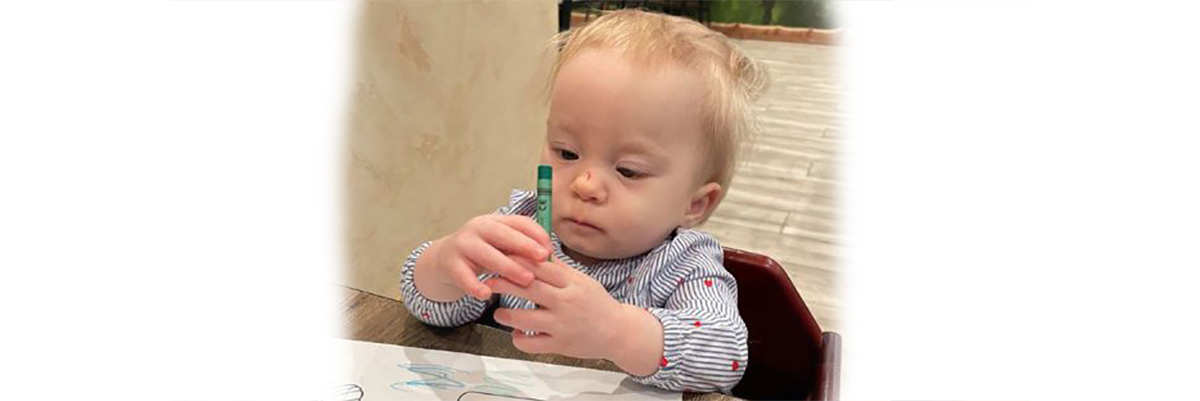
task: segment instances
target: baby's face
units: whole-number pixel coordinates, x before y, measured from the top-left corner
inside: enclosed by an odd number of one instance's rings
[[[589,263],[594,259],[613,259],[633,256],[647,251],[660,243],[670,231],[686,222],[685,216],[701,183],[700,171],[705,159],[701,114],[703,90],[698,76],[677,66],[671,66],[649,73],[624,59],[619,53],[611,50],[589,50],[579,54],[560,68],[552,95],[546,143],[541,162],[553,166],[553,229],[563,243],[580,262]]]

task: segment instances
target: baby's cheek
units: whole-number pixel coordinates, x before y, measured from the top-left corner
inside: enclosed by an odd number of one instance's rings
[[[639,219],[625,230],[626,234],[626,240],[625,249],[627,253],[636,254],[644,252],[652,248],[664,239],[665,235],[660,235],[661,230],[653,219]]]

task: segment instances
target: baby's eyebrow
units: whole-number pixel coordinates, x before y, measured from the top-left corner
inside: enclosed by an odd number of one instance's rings
[[[665,153],[662,148],[646,140],[632,140],[623,142],[618,146],[619,152],[626,153],[644,155],[656,161],[659,161],[665,158]]]
[[[574,138],[576,133],[573,128],[569,125],[559,121],[547,121],[547,137],[551,138],[555,137],[560,138],[568,138],[566,139]]]
[[[560,119],[552,118],[548,118],[546,122],[548,128],[556,128],[564,130],[572,130],[573,126],[569,123]]]

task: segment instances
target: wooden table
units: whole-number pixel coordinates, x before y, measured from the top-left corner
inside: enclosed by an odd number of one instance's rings
[[[605,360],[580,359],[550,354],[527,354],[515,348],[511,341],[511,333],[481,324],[471,324],[455,328],[439,328],[426,325],[413,318],[401,302],[349,287],[339,287],[340,310],[346,338],[355,340],[497,357],[619,372],[617,366]],[[740,400],[738,398],[718,393],[694,393],[685,392],[682,400],[693,401]]]

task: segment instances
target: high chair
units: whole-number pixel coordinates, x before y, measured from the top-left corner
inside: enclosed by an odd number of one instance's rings
[[[730,248],[724,248],[724,266],[737,280],[739,299],[739,310],[748,330],[749,363],[742,379],[732,390],[732,395],[746,399],[837,400],[841,338],[836,332],[823,332],[786,273],[778,263],[767,256]]]

